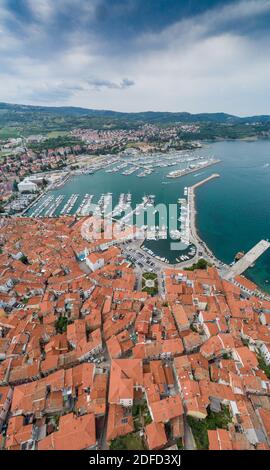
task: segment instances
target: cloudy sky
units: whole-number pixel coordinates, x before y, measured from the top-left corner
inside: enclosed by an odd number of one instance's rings
[[[0,0],[0,101],[15,103],[50,105],[67,105],[126,111],[158,110],[166,111],[213,112],[222,111],[239,115],[270,114],[270,0],[38,0]]]

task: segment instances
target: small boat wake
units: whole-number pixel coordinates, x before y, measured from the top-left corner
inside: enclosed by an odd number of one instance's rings
[[[198,173],[193,176],[196,177],[203,175],[205,172],[200,172],[202,173]]]

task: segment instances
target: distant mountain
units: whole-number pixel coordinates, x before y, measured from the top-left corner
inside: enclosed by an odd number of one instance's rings
[[[240,117],[224,113],[207,113],[193,114],[186,112],[153,112],[155,111],[132,113],[126,113],[109,110],[99,110],[76,107],[56,107],[34,106],[15,104],[0,103],[0,139],[38,134],[48,134],[52,132],[66,132],[76,128],[107,129],[135,129],[144,124],[148,123],[166,127],[176,124],[183,124],[200,123],[200,128],[197,132],[183,133],[182,138],[186,140],[196,140],[231,139],[264,137],[270,135],[270,115],[262,116]]]
[[[76,107],[57,107],[35,106],[15,104],[0,103],[0,123],[3,118],[8,121],[16,121],[28,115],[39,114],[59,116],[85,116],[95,118],[124,119],[130,121],[155,122],[165,123],[168,122],[210,122],[221,123],[270,122],[270,116],[266,115],[246,117],[240,117],[224,113],[207,113],[193,114],[186,112],[156,112],[152,111],[146,112],[130,113],[118,112],[110,110],[99,110]]]

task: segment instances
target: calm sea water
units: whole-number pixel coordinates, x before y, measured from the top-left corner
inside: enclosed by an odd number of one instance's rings
[[[143,195],[148,194],[156,194],[156,203],[174,204],[179,197],[183,197],[184,187],[189,186],[215,172],[219,173],[221,177],[197,189],[197,204],[198,214],[197,222],[199,233],[217,257],[227,263],[231,263],[237,251],[247,251],[256,243],[263,238],[270,238],[270,139],[252,142],[242,142],[244,141],[211,143],[195,153],[205,156],[213,155],[221,160],[220,164],[174,180],[167,179],[166,174],[178,167],[158,169],[151,175],[144,178],[138,178],[136,174],[125,176],[119,173],[108,173],[101,171],[93,175],[74,176],[63,188],[53,192],[54,195],[65,194],[66,198],[75,192],[81,195],[74,209],[80,205],[83,195],[87,193],[96,195],[93,202],[97,202],[102,193],[112,192],[113,196],[113,203],[117,204],[120,193],[132,192],[132,205],[140,203]],[[255,267],[248,270],[245,274],[266,291],[270,292],[270,250],[257,261]],[[173,263],[180,252],[171,252],[169,240],[147,242],[147,246],[161,256],[165,256]],[[265,282],[269,279],[269,285]]]
[[[197,189],[198,226],[201,236],[213,251],[218,258],[227,263],[231,262],[235,254],[239,251],[247,251],[262,238],[270,238],[270,140],[265,140],[253,142],[224,142],[211,144],[211,149],[223,162],[216,168],[222,177],[208,184]],[[257,262],[254,268],[249,269],[245,274],[265,290],[270,293],[270,249]],[[269,280],[269,285],[265,282]]]

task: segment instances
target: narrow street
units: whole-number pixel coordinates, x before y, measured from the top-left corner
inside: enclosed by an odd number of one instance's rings
[[[184,449],[187,450],[196,450],[196,446],[194,438],[190,427],[187,422],[187,418],[188,417],[184,416]]]

